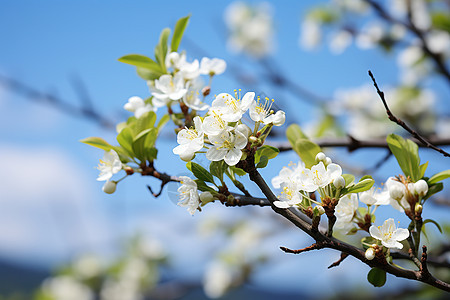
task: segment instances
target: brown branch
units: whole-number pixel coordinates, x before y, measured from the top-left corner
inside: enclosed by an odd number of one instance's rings
[[[314,243],[312,245],[301,249],[295,250],[290,249],[286,247],[281,246],[280,249],[285,252],[287,253],[298,254],[309,251],[314,250],[323,249],[324,247],[325,246],[320,243]]]
[[[154,167],[153,163],[151,163],[147,166],[141,166],[142,170],[141,174],[143,175],[141,176],[151,176],[156,178],[160,180],[161,181],[160,190],[158,193],[153,192],[152,188],[148,185],[146,186],[155,198],[160,196],[163,190],[165,185],[170,182],[180,182],[179,178],[175,176],[171,176],[165,173],[158,172]]]
[[[339,266],[342,261],[346,259],[349,255],[349,254],[342,252],[341,253],[339,260],[338,260],[330,265],[328,268],[328,269]]]
[[[430,273],[430,276],[422,276],[419,271],[407,270],[388,264],[384,258],[382,259],[377,257],[372,260],[366,260],[364,251],[356,247],[338,240],[332,237],[328,237],[321,233],[322,232],[312,230],[312,225],[298,217],[294,209],[281,209],[273,205],[273,204],[277,199],[263,178],[255,167],[253,155],[248,155],[245,161],[240,161],[240,166],[248,173],[251,180],[257,184],[257,185],[272,205],[272,209],[278,214],[282,215],[297,227],[309,235],[319,244],[325,248],[329,248],[338,250],[352,256],[371,267],[376,267],[381,269],[392,275],[403,278],[420,281],[446,291],[450,291],[450,284],[444,282],[435,278]]]
[[[390,120],[403,128],[407,131],[412,135],[424,145],[429,148],[434,150],[442,154],[446,157],[450,157],[450,154],[440,148],[437,147],[426,140],[418,133],[412,129],[408,126],[407,126],[405,122],[393,115],[391,111],[388,106],[384,96],[384,92],[380,90],[374,77],[371,71],[369,69],[368,73],[371,78],[373,82],[373,84],[386,110],[386,112]]]

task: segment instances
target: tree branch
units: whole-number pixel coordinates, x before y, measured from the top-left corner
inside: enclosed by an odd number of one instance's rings
[[[371,78],[373,82],[373,84],[386,110],[386,112],[389,118],[392,122],[396,123],[407,131],[412,135],[424,145],[429,148],[434,150],[442,154],[446,157],[450,157],[450,154],[440,148],[437,147],[426,140],[418,133],[412,129],[408,126],[407,126],[405,122],[393,115],[391,111],[388,106],[384,96],[384,92],[380,90],[374,77],[371,71],[369,69],[368,73]]]

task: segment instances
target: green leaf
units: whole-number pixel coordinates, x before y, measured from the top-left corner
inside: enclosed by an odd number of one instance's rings
[[[141,161],[145,161],[146,159],[146,151],[145,142],[148,135],[153,129],[154,131],[153,127],[148,129],[144,130],[134,137],[132,145],[132,149],[136,157]]]
[[[386,273],[384,270],[377,268],[372,268],[369,272],[367,276],[368,281],[374,286],[377,287],[382,287],[386,282]]]
[[[406,176],[410,176],[414,182],[418,181],[422,177],[419,177],[420,173],[419,166],[420,160],[418,152],[418,148],[417,144],[410,140],[406,140],[399,136],[394,134],[392,134],[387,137],[387,142],[390,149],[396,158],[399,165]]]
[[[189,19],[190,15],[187,16],[179,19],[176,24],[174,30],[174,31],[171,42],[171,52],[177,52],[177,51],[185,30],[188,24]]]
[[[297,140],[304,139],[308,139],[308,138],[302,131],[299,125],[295,124],[293,124],[289,126],[286,131],[286,136],[292,147],[292,148],[296,148],[295,147]]]
[[[423,221],[423,223],[422,227],[424,227],[425,224],[430,223],[434,224],[437,227],[441,234],[443,233],[441,226],[435,221],[431,219],[427,219]]]
[[[200,165],[196,163],[192,162],[188,162],[186,165],[189,170],[193,173],[196,178],[206,182],[214,183],[214,179],[212,175],[204,168]]]
[[[157,117],[155,112],[151,111],[144,113],[140,118],[136,119],[136,120],[133,125],[129,125],[131,126],[133,130],[135,135],[139,135],[142,131],[147,130],[153,128]]]
[[[163,73],[167,73],[167,71],[165,63],[165,58],[167,54],[168,46],[168,39],[171,30],[168,28],[166,28],[162,30],[160,37],[159,42],[155,49],[155,56],[156,60],[159,64],[163,72]]]
[[[275,158],[279,153],[279,149],[275,147],[266,145],[264,145],[258,149],[255,153],[255,163],[258,164],[262,156],[266,156],[269,159]]]
[[[263,168],[267,166],[269,160],[267,156],[261,156],[259,161],[256,166],[256,168]]]
[[[229,169],[235,174],[239,176],[245,176],[243,175],[247,174],[243,169],[233,166],[229,166]]]
[[[217,192],[214,189],[206,185],[206,183],[204,181],[197,179],[195,180],[194,180],[197,184],[197,189],[203,192],[209,191],[209,192],[213,193]]]
[[[439,182],[432,185],[429,185],[429,188],[427,193],[424,197],[423,200],[425,200],[432,196],[432,195],[437,193],[441,191],[443,188],[443,183]]]
[[[149,148],[147,148],[149,147],[145,148],[145,155],[147,160],[152,161],[156,159],[157,157],[158,150],[157,149],[153,147]]]
[[[81,142],[94,147],[107,151],[109,151],[114,147],[111,145],[103,139],[99,137],[89,137],[81,140],[79,141]]]
[[[450,13],[439,11],[441,12],[436,12],[432,13],[432,26],[435,28],[446,31],[449,33],[450,33]]]
[[[347,187],[352,184],[353,184],[355,179],[354,175],[350,174],[342,174],[342,176],[345,180],[345,187]]]
[[[170,116],[167,114],[166,114],[161,117],[161,118],[158,122],[156,128],[158,131],[158,135],[163,126],[165,126],[170,119]]]
[[[134,157],[134,153],[132,147],[134,136],[131,128],[130,127],[126,127],[121,130],[121,131],[117,136],[117,140],[120,145],[129,155],[130,157]]]
[[[160,76],[164,74],[165,73],[151,71],[147,69],[141,67],[137,67],[136,71],[137,71],[138,76],[147,81],[152,80],[158,79]]]
[[[377,244],[377,240],[374,238],[370,236],[366,236],[368,237],[364,237],[361,239],[361,243],[365,251],[366,250],[372,245],[375,244]],[[365,209],[365,212],[367,212],[367,209]]]
[[[148,70],[154,73],[160,73],[160,75],[164,74],[164,73],[159,64],[151,59],[149,57],[137,54],[129,54],[131,55],[126,55],[121,57],[118,59],[120,62],[128,64]]]
[[[209,166],[210,172],[213,176],[217,177],[222,183],[223,179],[223,175],[227,167],[227,165],[223,162],[225,161],[212,161]]]
[[[426,170],[428,166],[428,160],[427,162],[419,166],[419,178],[423,178]]]
[[[366,178],[361,180],[356,184],[352,186],[347,189],[347,193],[357,193],[369,190],[373,185],[375,181],[374,180],[370,178]]]
[[[320,147],[318,145],[311,141],[307,139],[299,139],[296,143],[294,149],[304,163],[306,168],[310,168],[314,165],[316,164],[315,158],[318,153],[322,151]]]
[[[450,170],[447,170],[440,172],[434,175],[430,178],[429,177],[428,183],[429,185],[434,184],[450,177]]]

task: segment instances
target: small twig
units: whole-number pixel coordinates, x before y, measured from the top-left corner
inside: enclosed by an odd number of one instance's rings
[[[375,79],[375,78],[370,70],[369,69],[368,73],[371,78],[373,82],[373,84],[386,110],[386,112],[389,118],[392,122],[396,123],[407,131],[423,144],[427,147],[437,151],[442,154],[446,157],[450,157],[450,154],[440,148],[437,147],[432,144],[426,140],[419,134],[408,126],[407,126],[405,122],[393,115],[391,111],[388,106],[384,96],[384,92],[380,90]]]
[[[421,263],[420,274],[422,278],[426,278],[430,276],[431,275],[428,270],[427,263],[427,247],[424,245],[423,244],[422,250],[423,250],[421,259]]]
[[[349,254],[342,252],[341,253],[339,260],[338,260],[330,265],[328,268],[328,269],[339,266],[342,261],[346,259],[349,255]]]
[[[316,250],[324,248],[324,245],[321,243],[315,243],[310,246],[303,248],[304,249],[293,250],[286,247],[281,246],[280,249],[285,252],[287,253],[298,254],[309,251],[314,250]]]

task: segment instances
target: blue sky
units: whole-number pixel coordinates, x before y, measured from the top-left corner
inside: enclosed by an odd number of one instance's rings
[[[235,209],[228,211],[223,207],[206,208],[204,212],[192,218],[169,197],[165,196],[155,200],[149,194],[145,185],[159,186],[153,179],[131,178],[121,183],[117,193],[111,196],[101,193],[101,183],[95,181],[98,171],[94,168],[103,153],[78,142],[82,138],[99,135],[112,142],[115,134],[83,119],[69,117],[46,105],[33,103],[21,96],[6,90],[0,84],[0,162],[5,166],[0,173],[0,192],[0,219],[3,225],[0,231],[0,257],[25,263],[49,266],[68,259],[80,251],[98,251],[112,255],[123,237],[140,230],[161,238],[171,246],[179,238],[187,250],[186,256],[192,255],[198,260],[195,232],[182,237],[178,231],[180,227],[193,226],[209,212],[236,218]],[[186,50],[190,59],[202,57],[192,46],[192,42],[201,47],[209,56],[222,58],[234,64],[241,64],[243,57],[229,54],[225,45],[225,30],[222,14],[229,1],[12,1],[3,3],[0,12],[0,35],[2,39],[0,50],[0,73],[20,80],[39,90],[52,93],[77,105],[79,100],[70,82],[74,75],[83,80],[98,111],[118,122],[127,116],[122,107],[129,97],[135,95],[147,97],[149,92],[144,81],[137,77],[133,68],[116,60],[123,55],[133,53],[152,55],[161,29],[173,26],[178,18],[191,13],[191,19],[186,34],[191,43],[183,42],[181,48]],[[333,56],[325,46],[315,52],[305,52],[298,47],[301,18],[307,9],[320,1],[274,1],[277,51],[274,56],[281,72],[324,97],[331,96],[337,88],[357,86],[369,82],[366,70],[371,69],[382,85],[396,83],[397,75],[391,60],[375,50],[361,51],[353,46],[343,55]],[[297,121],[304,123],[310,121],[313,114],[310,106],[294,100],[291,94],[262,85],[258,91],[286,99],[289,111],[305,112]],[[185,173],[184,166],[170,151],[173,144],[164,140],[160,142],[160,158],[156,164],[169,173],[176,175]],[[229,92],[241,86],[229,75],[225,74],[215,79],[213,86],[214,93]],[[297,264],[313,261],[323,270],[339,253],[330,252],[325,263],[321,252],[297,259]],[[382,157],[384,153],[373,151],[362,151],[350,155],[343,151],[337,151],[344,159],[360,163],[368,157]],[[301,243],[279,241],[274,248],[280,243],[294,247],[307,246],[308,240],[304,240],[301,233],[293,234]],[[276,170],[297,157],[291,153],[281,155]],[[348,269],[328,271],[335,278],[356,267],[357,262],[349,262]],[[249,72],[257,76],[260,71],[252,61],[242,64]],[[275,252],[277,258],[288,266],[294,259]],[[428,152],[424,156],[429,160],[443,161],[436,154]],[[282,277],[287,268],[280,267],[273,273]],[[383,175],[394,167],[391,163],[380,170]],[[363,275],[359,272],[345,275],[351,280]],[[279,286],[293,284],[296,280],[287,279]],[[273,170],[263,170],[268,177],[275,175]],[[442,82],[432,83],[442,91]],[[442,166],[432,166],[436,171]],[[172,192],[177,187],[168,187]]]

